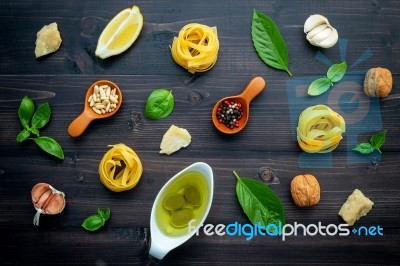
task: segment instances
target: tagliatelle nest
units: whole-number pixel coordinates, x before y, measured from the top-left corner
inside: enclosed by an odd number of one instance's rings
[[[172,56],[175,62],[186,69],[191,73],[200,72],[204,72],[210,69],[215,65],[218,56],[219,44],[216,27],[211,27],[196,23],[192,23],[183,27],[179,33],[178,37],[175,37],[172,44],[171,49]]]
[[[130,148],[123,144],[118,144],[109,146],[113,147],[104,155],[99,165],[99,173],[101,182],[109,189],[116,192],[119,192],[131,189],[135,187],[139,181],[143,171],[142,165],[140,160],[137,154]]]
[[[299,145],[303,151],[310,153],[327,153],[333,151],[339,144],[343,134],[346,130],[344,118],[325,105],[316,105],[307,108],[300,114],[297,130],[297,138]]]

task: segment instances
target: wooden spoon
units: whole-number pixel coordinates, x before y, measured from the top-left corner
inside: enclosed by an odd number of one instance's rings
[[[85,97],[84,108],[83,112],[71,122],[68,128],[68,132],[71,137],[79,137],[86,129],[93,120],[98,119],[107,118],[115,114],[119,109],[122,103],[122,94],[118,86],[114,83],[110,81],[106,80],[100,80],[93,83],[88,89]],[[98,114],[93,110],[88,101],[89,97],[93,94],[95,85],[99,86],[103,85],[107,85],[111,87],[111,90],[116,88],[116,95],[118,95],[118,102],[115,109],[111,112],[107,112],[104,114]]]
[[[248,84],[244,90],[240,95],[234,96],[229,96],[222,99],[214,106],[212,113],[212,120],[216,128],[221,132],[227,134],[234,134],[240,132],[244,128],[247,123],[249,116],[249,106],[251,101],[264,89],[266,84],[264,79],[261,77],[254,77]],[[242,117],[238,122],[238,127],[234,127],[233,129],[228,128],[225,124],[219,122],[217,116],[217,110],[221,103],[226,100],[230,102],[233,101],[233,102],[240,103],[243,111]]]

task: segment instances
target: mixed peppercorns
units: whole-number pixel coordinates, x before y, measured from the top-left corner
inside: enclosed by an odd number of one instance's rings
[[[223,124],[229,128],[232,129],[239,126],[239,122],[238,121],[242,118],[243,112],[242,105],[239,103],[232,101],[225,100],[218,106],[216,114],[219,123]]]

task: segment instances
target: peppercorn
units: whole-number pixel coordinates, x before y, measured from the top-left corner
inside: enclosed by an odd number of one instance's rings
[[[231,129],[236,128],[234,127],[239,127],[239,122],[238,122],[241,118],[243,114],[243,109],[241,108],[241,104],[233,101],[227,101],[227,100],[223,102],[218,106],[216,115],[219,122],[220,123]]]

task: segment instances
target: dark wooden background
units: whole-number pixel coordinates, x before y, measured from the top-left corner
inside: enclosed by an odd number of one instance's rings
[[[396,0],[386,1],[284,1],[280,0],[262,1],[161,1],[157,0],[135,1],[36,1],[0,1],[0,262],[7,265],[143,265],[156,263],[160,265],[197,265],[332,264],[384,265],[399,264],[400,230],[400,125],[400,65],[400,2]],[[236,198],[233,169],[243,176],[258,179],[265,167],[272,169],[281,183],[269,185],[281,198],[285,208],[287,222],[335,224],[343,223],[337,213],[349,194],[357,187],[376,203],[371,212],[354,225],[379,225],[384,228],[384,236],[289,237],[285,242],[273,237],[256,237],[249,242],[243,237],[207,237],[202,233],[171,252],[159,263],[148,258],[150,239],[149,221],[152,204],[159,190],[169,178],[182,169],[197,161],[207,162],[213,169],[215,181],[214,201],[206,223],[227,224],[237,221],[243,224],[248,222]],[[294,128],[291,122],[297,119],[300,109],[317,101],[339,111],[338,102],[327,100],[325,96],[312,100],[305,96],[306,87],[313,78],[324,75],[328,66],[316,58],[318,51],[335,64],[343,60],[339,47],[346,47],[346,60],[350,67],[366,50],[372,56],[350,68],[340,88],[355,95],[363,107],[371,101],[361,93],[364,74],[371,67],[384,66],[392,71],[394,82],[393,91],[388,97],[377,102],[382,124],[372,119],[350,127],[340,145],[332,154],[331,167],[310,167],[299,165],[301,151],[293,137]],[[169,48],[173,38],[185,24],[196,22],[218,27],[220,49],[217,65],[207,73],[191,75],[172,61]],[[81,112],[86,88],[98,79],[108,79],[118,84],[123,91],[124,101],[118,114],[109,119],[92,123],[84,135],[77,139],[70,138],[67,132],[68,124]],[[210,115],[213,105],[222,97],[239,94],[251,78],[259,74],[267,80],[267,89],[255,99],[251,106],[251,117],[244,131],[234,136],[222,135],[213,128]],[[116,193],[107,190],[99,181],[97,167],[109,144],[124,143],[138,152],[145,170],[138,186],[131,191]],[[116,13],[135,4],[140,7],[146,22],[136,43],[123,54],[104,60],[95,57],[94,53],[99,35],[107,23]],[[43,152],[31,142],[17,143],[15,139],[21,128],[17,113],[20,100],[26,95],[34,99],[36,104],[48,101],[52,109],[52,120],[41,133],[57,139],[65,152],[65,161],[55,159]],[[293,77],[268,67],[259,59],[253,47],[250,32],[252,13],[255,8],[273,18],[288,45],[290,67]],[[47,182],[66,193],[67,205],[63,213],[55,216],[41,216],[40,227],[32,226],[32,220],[35,213],[30,196],[31,189],[37,182]],[[309,45],[302,30],[306,18],[315,12],[327,16],[347,46],[336,45],[326,51]],[[294,176],[303,173],[313,173],[321,184],[321,202],[308,210],[299,208],[293,204],[289,190],[290,182]],[[168,118],[156,121],[147,120],[143,114],[146,100],[152,89],[171,88],[175,96],[175,110]],[[381,158],[373,156],[365,162],[349,163],[349,157],[355,156],[347,142],[350,138],[364,141],[381,128],[389,130]],[[36,33],[42,26],[57,21],[63,42],[59,51],[42,59],[35,59],[34,52]],[[186,128],[193,137],[189,147],[169,156],[158,154],[163,134],[171,124]],[[86,232],[80,225],[85,217],[95,213],[98,207],[110,207],[112,215],[104,228],[94,233]],[[303,88],[298,96],[293,96],[295,89],[287,85],[292,83]],[[313,162],[328,162],[317,156]],[[351,121],[351,113],[344,117]]]

